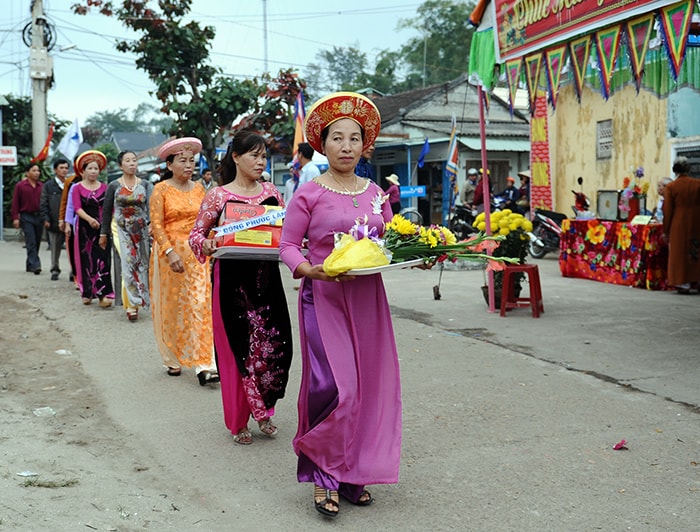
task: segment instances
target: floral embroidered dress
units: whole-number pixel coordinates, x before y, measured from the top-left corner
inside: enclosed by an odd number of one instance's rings
[[[121,288],[123,305],[128,310],[149,306],[148,271],[150,256],[150,238],[148,233],[149,215],[149,203],[152,186],[149,181],[139,180],[133,189],[129,189],[119,179],[110,183],[107,188],[102,221],[102,234],[112,234],[113,243],[121,262]]]
[[[169,184],[167,180],[154,186],[150,203],[150,217],[154,241],[151,256],[149,277],[152,315],[156,340],[165,366],[172,367],[196,367],[198,371],[213,367],[213,348],[210,293],[208,264],[201,264],[194,255],[188,243],[188,238],[205,194],[203,187],[195,186],[188,192],[181,191]],[[165,252],[170,246],[181,257],[185,271],[181,273],[172,270]]]
[[[216,259],[213,268],[213,284],[212,309],[215,347],[221,386],[225,425],[234,434],[245,428],[251,415],[255,420],[260,421],[272,416],[276,402],[284,396],[292,357],[292,340],[290,319],[278,262],[248,260]],[[190,236],[190,244],[197,258],[203,262],[207,260],[202,251],[202,243],[217,224],[227,201],[255,205],[285,205],[274,184],[262,182],[263,192],[255,197],[239,196],[222,187],[212,188],[205,198]]]
[[[338,489],[351,500],[357,500],[364,484],[394,483],[398,481],[401,440],[401,405],[399,365],[389,307],[380,273],[340,283],[303,279],[300,291],[299,306],[302,365],[302,377],[298,403],[299,423],[293,446],[299,458],[297,474],[299,482],[312,482],[327,489]],[[293,273],[304,260],[320,265],[333,249],[335,232],[348,232],[358,218],[367,216],[367,224],[383,234],[384,224],[392,219],[391,208],[381,188],[368,180],[361,192],[354,196],[332,190],[313,180],[298,189],[287,210],[280,246],[281,258]],[[308,237],[308,254],[306,258],[301,254],[302,240]]]
[[[76,261],[76,268],[81,296],[86,299],[101,298],[113,298],[114,296],[110,270],[111,266],[111,248],[109,244],[104,251],[99,245],[100,228],[95,229],[77,215],[74,218],[74,223],[76,238],[74,238],[74,254]],[[89,190],[80,182],[72,187],[70,191],[72,204],[76,212],[81,208],[90,216],[100,221],[103,213],[103,206],[107,186],[103,183],[95,190]]]

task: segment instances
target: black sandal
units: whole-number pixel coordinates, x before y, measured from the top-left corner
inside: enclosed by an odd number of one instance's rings
[[[338,491],[330,490],[314,485],[314,502],[316,510],[324,516],[334,518],[339,514]],[[335,508],[335,510],[328,509],[326,506],[330,506]],[[320,498],[323,500],[315,500]],[[334,501],[333,497],[337,498]]]
[[[211,384],[220,382],[219,374],[208,370],[203,370],[197,374],[200,386],[204,386],[208,384]]]
[[[341,494],[348,502],[357,506],[368,506],[372,504],[374,500],[370,492],[366,490],[363,490],[359,497],[357,501],[353,501]],[[363,500],[363,497],[367,498]]]

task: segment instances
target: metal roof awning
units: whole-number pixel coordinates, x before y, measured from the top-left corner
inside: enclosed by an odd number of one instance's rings
[[[486,147],[487,151],[494,152],[504,151],[509,152],[529,152],[531,148],[530,140],[490,138],[486,138]],[[459,142],[466,147],[477,152],[481,150],[481,140],[477,138],[459,137]]]

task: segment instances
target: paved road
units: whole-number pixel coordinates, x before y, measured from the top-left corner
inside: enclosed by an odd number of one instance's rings
[[[438,271],[396,271],[385,274],[401,360],[404,407],[403,453],[400,484],[371,487],[378,502],[370,508],[342,507],[342,515],[331,525],[338,530],[697,530],[700,519],[700,400],[697,339],[700,297],[646,291],[560,277],[555,259],[540,259],[545,315],[534,320],[527,309],[515,309],[504,318],[488,312],[480,291],[482,271],[444,271],[440,284],[441,300],[434,300],[432,287],[438,282]],[[170,529],[234,530],[263,527],[274,530],[323,530],[330,526],[310,508],[311,490],[295,483],[295,459],[289,443],[294,432],[299,360],[295,359],[288,397],[280,403],[276,417],[281,433],[275,441],[256,440],[249,448],[236,447],[223,427],[218,393],[198,387],[190,374],[176,382],[162,372],[147,318],[130,325],[118,310],[104,311],[83,307],[65,279],[57,283],[24,273],[21,245],[0,242],[0,293],[24,295],[71,338],[82,367],[102,391],[110,415],[149,454],[159,458],[164,482],[177,482],[192,498],[180,503],[183,512],[200,510],[190,526]],[[76,326],[88,320],[102,333],[97,345]],[[294,281],[284,279],[296,330]],[[629,451],[612,451],[612,445],[625,438]]]

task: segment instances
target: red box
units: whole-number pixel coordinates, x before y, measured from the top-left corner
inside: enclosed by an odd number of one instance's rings
[[[217,247],[231,246],[261,248],[278,248],[281,235],[283,219],[279,218],[271,224],[265,224],[217,237]],[[261,216],[271,211],[284,209],[282,207],[276,206],[242,204],[228,202],[225,207],[220,217],[219,224],[220,226]]]

